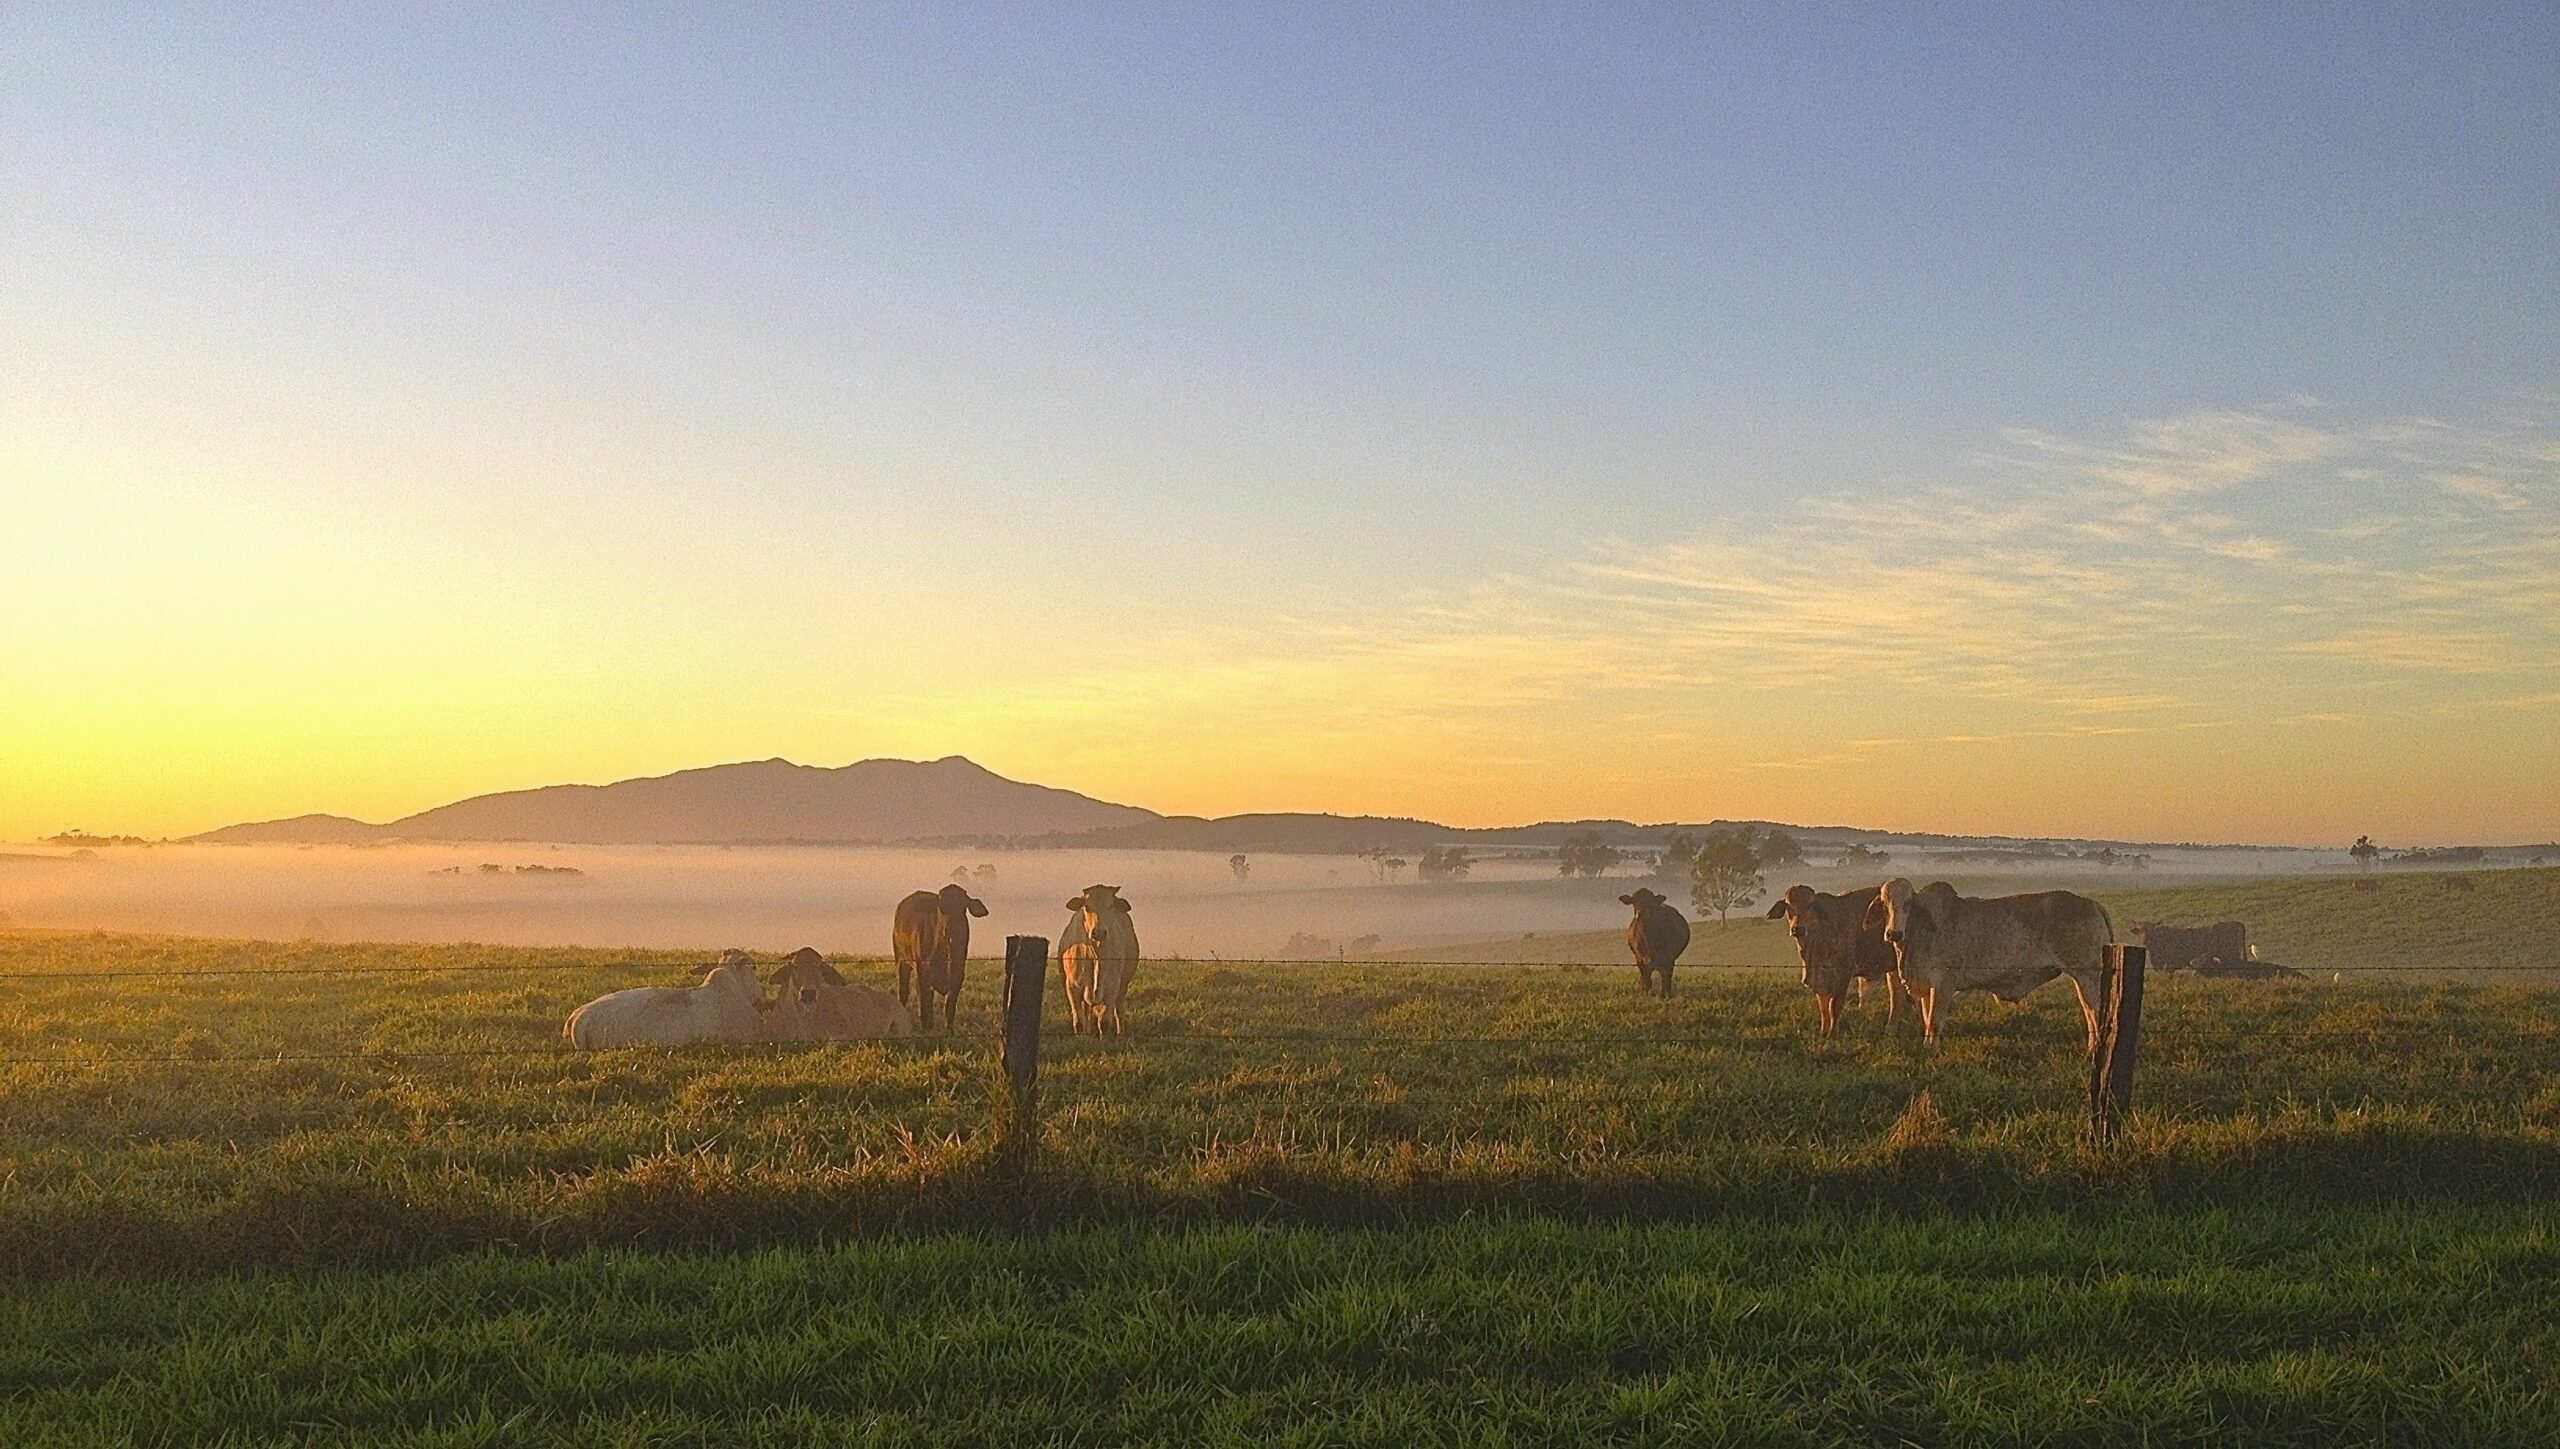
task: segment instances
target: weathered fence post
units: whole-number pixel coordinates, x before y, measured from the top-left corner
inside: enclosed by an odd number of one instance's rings
[[[1000,1133],[1000,1141],[1010,1155],[1025,1157],[1037,1142],[1037,1070],[1044,990],[1050,942],[1046,937],[1015,935],[1007,937],[1000,1058],[1010,1092],[1010,1114]]]
[[[2093,1147],[2103,1148],[2111,1144],[2120,1121],[2131,1105],[2137,1058],[2147,949],[2140,945],[2113,945],[2108,948],[2099,1001],[2099,1037],[2091,1056],[2088,1086],[2088,1128]]]

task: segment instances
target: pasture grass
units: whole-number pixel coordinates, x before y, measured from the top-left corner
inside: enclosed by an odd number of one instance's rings
[[[569,1051],[558,1030],[571,1007],[607,988],[688,979],[679,963],[474,947],[281,948],[88,935],[0,937],[12,973],[0,982],[0,1273],[18,1277],[416,1263],[492,1245],[564,1252],[609,1244],[723,1248],[1110,1221],[1386,1224],[1520,1210],[1594,1221],[1684,1221],[1803,1208],[1975,1211],[2104,1201],[2197,1204],[2527,1201],[2560,1183],[2560,998],[2545,984],[2383,977],[2263,985],[2165,976],[2154,982],[2131,1129],[2102,1156],[2084,1145],[2081,1029],[2066,985],[2016,1008],[1965,998],[1935,1052],[1871,1003],[1832,1041],[1814,1035],[1810,1000],[1783,971],[1694,971],[1671,1001],[1639,995],[1629,970],[1148,963],[1129,999],[1130,1038],[1106,1043],[1064,1034],[1053,983],[1038,1151],[1027,1164],[998,1150],[992,965],[979,971],[952,1037],[870,1045]],[[308,974],[301,969],[343,958],[381,974]],[[848,966],[886,985],[885,966]]]
[[[1338,1445],[1979,1443],[2526,1444],[2560,1438],[2560,1300],[2535,1289],[2560,1270],[2551,1214],[2536,1206],[2035,1212],[1935,1217],[1821,1212],[1746,1221],[1594,1225],[1511,1217],[1398,1229],[1116,1225],[1016,1236],[966,1234],[726,1255],[597,1251],[556,1258],[479,1253],[420,1268],[149,1282],[98,1280],[0,1290],[0,1442],[471,1445],[1109,1443]]]

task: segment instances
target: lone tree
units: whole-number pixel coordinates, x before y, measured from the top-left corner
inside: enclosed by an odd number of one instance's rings
[[[1623,852],[1604,843],[1597,831],[1585,830],[1568,837],[1558,849],[1559,871],[1562,875],[1591,878],[1603,875],[1623,860]]]
[[[2381,854],[2381,849],[2372,842],[2369,836],[2359,835],[2348,853],[2357,863],[2361,871],[2369,872]]]
[[[1426,881],[1449,881],[1466,879],[1474,861],[1464,845],[1451,846],[1427,846],[1422,850],[1417,868],[1418,877]]]
[[[1759,848],[1760,863],[1768,869],[1779,870],[1800,866],[1805,859],[1800,843],[1787,831],[1772,829]]]
[[[1698,841],[1689,832],[1682,831],[1672,834],[1656,864],[1656,875],[1667,879],[1685,877],[1691,872],[1698,853]]]
[[[1718,831],[1708,836],[1692,868],[1692,902],[1699,911],[1715,911],[1720,921],[1727,918],[1731,909],[1751,905],[1762,887],[1761,856],[1751,831]]]
[[[1245,854],[1239,853],[1231,855],[1228,864],[1236,882],[1241,885],[1247,882],[1251,869],[1249,859]]]
[[[1851,844],[1842,854],[1838,863],[1843,869],[1866,868],[1881,868],[1888,864],[1891,858],[1889,852],[1874,848],[1863,842]]]

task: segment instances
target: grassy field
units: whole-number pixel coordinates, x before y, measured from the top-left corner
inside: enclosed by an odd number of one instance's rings
[[[1639,996],[1627,969],[1150,963],[1130,998],[1127,1042],[1049,1036],[1039,1151],[1027,1168],[996,1151],[992,965],[976,974],[956,1036],[917,1044],[571,1053],[557,1034],[570,1007],[607,988],[683,980],[690,954],[283,945],[22,933],[0,940],[0,1443],[240,1440],[617,1443],[1028,1438],[1350,1442],[2242,1439],[2306,1442],[2548,1439],[2559,1423],[2548,1281],[2560,1219],[2560,986],[2486,937],[2397,970],[2276,984],[2155,980],[2134,1122],[2106,1154],[2083,1143],[2077,1011],[2059,988],[2014,1009],[1968,999],[1934,1054],[1871,1005],[1828,1042],[1788,971],[1701,968],[1670,1002]],[[2166,905],[2316,947],[2339,885],[2178,892]]]
[[[2201,925],[2223,920],[2242,920],[2265,958],[2312,972],[2421,969],[2454,972],[2524,968],[2560,972],[2560,868],[2471,871],[2472,892],[2448,893],[2443,873],[2377,871],[2371,892],[2356,890],[2353,876],[2268,878],[2249,882],[2155,888],[2124,887],[2124,876],[2075,884],[2107,907],[2121,940],[2134,941],[2137,922]],[[1623,965],[1629,961],[1621,929],[1592,932],[1547,933],[1386,953],[1385,959],[1414,962],[1482,961],[1507,963]],[[1760,916],[1773,894],[1764,892],[1760,902],[1726,921],[1698,921],[1687,962],[1794,967],[1798,958],[1782,924]],[[1997,895],[2020,889],[2017,882],[1956,877],[1951,882],[1969,894]],[[1793,882],[1772,877],[1775,890]]]

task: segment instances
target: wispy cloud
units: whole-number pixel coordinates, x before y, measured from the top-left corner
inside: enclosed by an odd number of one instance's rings
[[[1151,653],[1144,668],[1096,671],[976,704],[1049,724],[1108,727],[1132,742],[1197,733],[1211,719],[1243,736],[1284,735],[1312,751],[1370,749],[1389,736],[1470,768],[1587,769],[1580,741],[1701,749],[1742,732],[1789,743],[1734,762],[1764,772],[1822,772],[1964,752],[2181,737],[2206,750],[2204,731],[2327,728],[2489,697],[2560,712],[2560,473],[2548,424],[2464,428],[2431,418],[2347,424],[2294,412],[2205,411],[2087,439],[2019,430],[1957,476],[1909,486],[1845,488],[1743,529],[1710,526],[1671,540],[1594,537],[1542,564],[1379,607],[1322,609],[1197,632]]]

